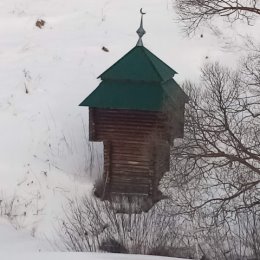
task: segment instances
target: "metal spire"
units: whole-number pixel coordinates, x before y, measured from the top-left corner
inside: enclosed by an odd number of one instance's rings
[[[143,36],[146,32],[143,27],[143,15],[147,13],[145,13],[141,10],[143,9],[141,7],[140,11],[141,15],[141,19],[140,26],[137,31],[136,31],[139,37],[138,41],[136,45],[137,46],[143,46],[142,38]]]

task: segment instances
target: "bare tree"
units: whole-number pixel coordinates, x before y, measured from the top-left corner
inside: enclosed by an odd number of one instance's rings
[[[249,25],[256,16],[260,15],[260,8],[258,0],[176,0],[176,6],[178,15],[180,20],[184,22],[186,31],[189,33],[194,32],[201,23],[208,21],[217,16],[226,17],[228,21],[233,22],[237,20],[245,20]]]
[[[229,260],[237,260],[260,259],[260,234],[259,230],[260,226],[259,211],[255,211],[254,209],[236,215],[231,219],[227,219],[221,226],[216,222],[211,225],[210,227],[198,229],[197,232],[197,241],[198,241],[200,250],[210,259],[216,259],[220,260],[224,259]],[[199,219],[201,224],[206,223],[208,218],[200,214]]]
[[[172,149],[171,166],[171,171],[165,178],[162,184],[168,194],[173,198],[172,203],[176,210],[191,223],[192,233],[202,254],[209,256],[213,259],[259,259],[260,237],[259,229],[260,221],[260,49],[254,42],[247,40],[247,45],[249,53],[247,57],[241,60],[237,70],[231,70],[218,64],[207,64],[202,70],[202,80],[199,88],[187,82],[185,88],[190,97],[190,101],[186,109],[185,132],[183,140],[175,140],[175,144]],[[256,17],[260,17],[260,1],[242,0],[213,1],[197,0],[176,0],[177,11],[179,15],[179,19],[184,22],[186,33],[193,33],[201,24],[206,23],[219,16],[232,23],[238,20],[243,20],[250,24]]]
[[[185,84],[186,93],[191,97],[186,109],[184,138],[175,140],[171,152],[171,170],[161,182],[162,190],[172,198],[172,208],[191,224],[188,225],[192,231],[186,230],[186,234],[194,237],[200,247],[202,254],[206,253],[214,259],[243,259],[236,256],[252,256],[259,260],[260,236],[259,230],[260,220],[260,53],[256,47],[248,56],[241,61],[241,65],[235,72],[216,63],[206,65],[202,70],[202,81],[199,87],[195,86],[190,83]]]
[[[186,109],[185,137],[180,143],[176,142],[172,150],[172,174],[168,176],[170,180],[170,187],[176,189],[182,189],[183,196],[178,197],[179,205],[183,205],[191,211],[208,206],[214,214],[220,216],[220,212],[236,212],[260,205],[260,80],[260,56],[254,53],[245,59],[240,69],[235,73],[215,63],[206,65],[202,71],[202,81],[200,89],[196,88],[188,83],[186,88],[190,95],[190,101]]]

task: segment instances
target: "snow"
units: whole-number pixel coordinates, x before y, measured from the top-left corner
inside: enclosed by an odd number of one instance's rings
[[[87,259],[96,260],[149,260],[168,260],[166,259],[173,260],[177,260],[181,258],[173,258],[165,257],[151,256],[135,255],[113,254],[90,253],[46,253],[22,254],[18,255],[14,254],[1,254],[0,252],[0,255],[1,259],[20,260],[47,260],[45,259],[52,260],[89,260]],[[182,258],[182,260],[186,260],[184,259]]]
[[[54,250],[44,239],[34,238],[30,236],[23,231],[18,232],[8,223],[1,222],[0,225],[0,259],[7,260],[47,260],[45,259],[52,260],[84,260],[88,259],[95,260],[147,260],[165,260],[169,259],[173,260],[177,260],[180,258],[174,258],[154,256],[134,255],[117,254],[105,253],[75,253],[53,252],[46,252],[48,251],[52,251]]]
[[[43,239],[45,238],[40,239],[38,238],[36,239],[32,237],[24,231],[17,232],[10,224],[1,222],[0,227],[0,249],[0,259],[5,260],[17,260],[15,259],[24,260],[42,260],[62,260],[67,260],[65,259],[74,260],[84,260],[88,259],[95,260],[132,260],[132,259],[137,260],[162,260],[167,259],[176,260],[179,258],[173,258],[153,256],[136,255],[132,255],[100,253],[78,253],[46,252],[55,250]]]
[[[177,23],[171,0],[136,0],[132,1],[110,0],[76,0],[72,1],[56,0],[0,0],[0,118],[1,122],[0,133],[0,200],[7,202],[14,201],[13,218],[11,219],[1,212],[2,203],[0,207],[0,251],[47,251],[52,249],[43,242],[45,237],[50,237],[58,217],[63,215],[63,206],[67,198],[86,193],[91,194],[93,180],[102,170],[102,144],[90,145],[87,140],[88,118],[88,109],[77,105],[99,84],[98,76],[133,47],[136,43],[138,38],[135,31],[139,26],[140,17],[139,10],[142,6],[147,13],[144,17],[144,26],[147,33],[143,38],[144,45],[179,73],[175,78],[180,83],[186,80],[199,81],[200,67],[207,61],[219,61],[232,67],[236,64],[244,50],[240,47],[243,40],[239,35],[260,37],[256,29],[259,23],[252,27],[242,24],[228,28],[215,34],[208,30],[201,28],[193,38],[186,38],[181,31],[181,25]],[[34,25],[38,18],[46,20],[46,24],[41,30]],[[108,48],[109,52],[101,51],[102,46]],[[61,255],[65,259],[75,255]],[[85,255],[77,255],[77,259],[81,259]],[[95,167],[90,166],[93,159]],[[53,259],[60,257],[54,254]],[[25,86],[29,90],[26,95]],[[96,255],[98,259],[104,256]],[[202,32],[204,37],[199,37]]]
[[[19,232],[12,226],[9,223],[2,221],[0,223],[0,252],[3,253],[15,253],[13,252],[20,253],[31,252],[48,251],[51,249],[49,244],[43,239],[45,238],[40,239],[40,238],[36,239],[30,234],[26,231],[24,230],[20,230]],[[0,258],[3,259],[5,258]]]

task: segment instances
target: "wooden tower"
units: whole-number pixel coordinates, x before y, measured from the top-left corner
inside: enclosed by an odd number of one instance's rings
[[[159,182],[165,172],[169,170],[170,147],[174,138],[179,138],[183,136],[184,113],[185,103],[189,100],[187,96],[173,78],[176,72],[167,65],[146,48],[144,47],[141,39],[145,32],[143,28],[143,19],[137,32],[139,36],[138,44],[107,70],[99,76],[101,83],[79,106],[89,106],[89,141],[104,141],[104,159],[103,188],[102,197],[107,198],[114,194],[123,194],[127,196],[148,196],[152,201],[156,201],[160,193],[158,189]]]

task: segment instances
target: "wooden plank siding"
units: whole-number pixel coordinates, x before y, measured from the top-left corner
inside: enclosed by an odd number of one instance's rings
[[[169,169],[169,146],[167,128],[165,125],[165,116],[160,112],[146,112],[138,111],[90,108],[90,134],[89,136],[91,141],[104,141],[104,170],[105,194],[114,193],[137,195],[155,196],[156,194],[159,182],[164,173]]]

